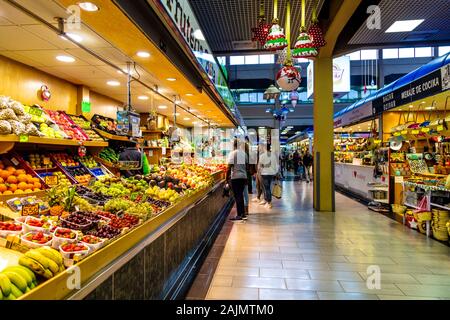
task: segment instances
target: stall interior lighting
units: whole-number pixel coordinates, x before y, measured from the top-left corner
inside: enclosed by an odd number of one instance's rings
[[[82,2],[78,3],[78,5],[82,10],[90,12],[95,12],[99,10],[99,8],[98,6],[91,2]]]
[[[393,23],[386,31],[386,33],[404,32],[408,32],[412,31],[422,23],[423,23],[424,19],[418,19],[416,20],[400,20]]]

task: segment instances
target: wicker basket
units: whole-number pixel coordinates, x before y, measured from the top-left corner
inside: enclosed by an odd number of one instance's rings
[[[449,235],[448,230],[446,231],[442,230],[438,230],[434,228],[433,229],[433,237],[438,240],[443,241],[448,241],[449,239]]]
[[[428,211],[423,211],[425,212],[418,212],[417,215],[416,219],[420,222],[423,221],[431,221],[432,219],[432,213]]]
[[[402,215],[404,215],[407,209],[407,207],[402,205],[396,204],[392,204],[391,207],[392,207],[392,211],[397,214]]]

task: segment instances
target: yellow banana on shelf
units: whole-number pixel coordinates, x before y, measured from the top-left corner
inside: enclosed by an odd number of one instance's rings
[[[2,292],[4,297],[8,297],[11,292],[11,282],[9,278],[5,275],[0,273],[0,288]]]
[[[58,272],[59,274],[59,265],[55,262],[52,260],[48,259],[49,268],[48,268],[55,276]]]
[[[17,298],[23,295],[23,292],[13,284],[11,286],[11,294],[15,296]],[[23,290],[26,291],[26,290],[27,289]]]
[[[10,278],[11,284],[13,284],[22,292],[24,292],[26,290],[27,286],[27,281],[18,273],[14,271],[8,271],[4,272],[1,272]]]
[[[29,268],[35,273],[39,275],[44,275],[46,270],[41,264],[33,259],[31,259],[25,256],[23,256],[19,258],[19,264]]]
[[[3,272],[10,271],[16,272],[26,280],[28,288],[32,283],[33,279],[28,272],[23,269],[25,267],[19,266],[10,266],[12,267],[7,267],[7,268],[3,270]]]
[[[25,253],[26,258],[27,257],[37,261],[38,262],[46,269],[50,268],[49,267],[49,259],[42,255],[42,254],[35,250],[31,250]]]
[[[46,246],[44,247],[39,248],[36,250],[47,258],[53,260],[56,264],[61,265],[63,264],[63,259],[61,255],[58,251],[51,248],[51,247]]]

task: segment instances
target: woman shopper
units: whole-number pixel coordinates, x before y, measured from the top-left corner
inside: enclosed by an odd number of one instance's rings
[[[272,186],[272,182],[274,178],[277,174],[279,169],[279,158],[275,152],[266,150],[260,155],[259,161],[259,165],[261,169],[261,175],[264,188],[264,200],[259,203],[261,205],[265,205],[266,208],[271,209],[272,207],[272,192],[271,188]]]
[[[237,215],[229,220],[237,222],[243,221],[245,217],[245,211],[244,194],[247,183],[247,169],[246,169],[248,161],[247,156],[245,152],[245,148],[236,138],[233,144],[233,151],[229,154],[227,164],[228,162],[228,168],[226,176],[226,180],[228,181],[231,186],[236,203]]]
[[[307,150],[304,155],[303,158],[303,162],[305,169],[305,176],[306,174],[307,183],[310,183],[311,177],[311,169],[313,162],[313,158],[310,152]]]
[[[258,161],[256,166],[256,170],[255,177],[256,183],[257,197],[252,200],[252,201],[257,203],[261,202],[261,197],[264,193],[264,188],[262,179],[261,172],[260,162]],[[260,145],[258,149],[259,149],[259,155],[265,152],[265,147],[262,145]]]

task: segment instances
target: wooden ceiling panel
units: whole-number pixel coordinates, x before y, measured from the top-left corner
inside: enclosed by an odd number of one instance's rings
[[[37,60],[34,59],[23,55],[19,52],[15,51],[0,51],[0,55],[2,55],[11,59],[30,66],[34,67],[38,67],[43,66],[43,64]]]
[[[57,47],[46,41],[29,32],[24,32],[24,29],[16,26],[0,26],[0,46],[12,51],[27,50],[46,50],[57,49]]]

